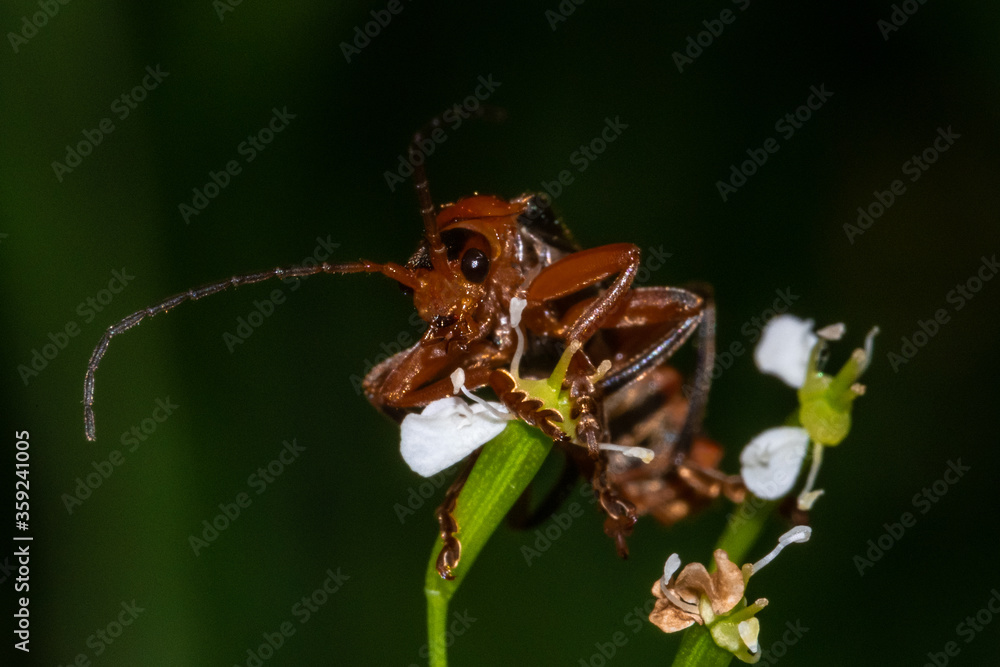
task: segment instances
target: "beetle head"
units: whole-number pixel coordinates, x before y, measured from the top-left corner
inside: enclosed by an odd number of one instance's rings
[[[425,215],[425,238],[405,266],[407,281],[396,278],[407,292],[411,292],[419,316],[430,324],[424,340],[443,341],[462,347],[487,335],[493,327],[495,306],[500,304],[500,312],[505,312],[505,306],[496,302],[507,272],[499,270],[510,242],[512,212],[519,210],[519,206],[490,196],[473,196],[444,207],[431,224]]]

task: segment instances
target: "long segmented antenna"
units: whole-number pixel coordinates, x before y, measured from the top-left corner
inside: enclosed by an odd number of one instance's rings
[[[432,263],[438,271],[450,272],[447,260],[447,249],[441,240],[437,224],[433,199],[430,193],[428,180],[425,167],[426,159],[422,146],[427,140],[434,141],[431,136],[435,130],[442,129],[444,113],[435,117],[413,135],[408,148],[409,160],[414,169],[414,184],[427,239]],[[505,118],[505,112],[501,109],[487,105],[481,105],[471,113],[472,117],[481,118],[489,121],[500,122]]]
[[[424,165],[425,157],[421,152],[420,143],[425,140],[422,131],[418,131],[414,136],[408,148],[409,160],[411,164],[417,164],[414,168],[414,185],[427,240],[429,245],[432,264],[439,270],[447,270],[447,251],[440,237],[436,221],[435,208],[429,189],[429,184]],[[436,118],[430,122],[440,125],[440,119]],[[416,159],[419,155],[419,165]]]
[[[135,312],[107,329],[94,350],[88,363],[84,387],[84,417],[86,438],[91,441],[96,440],[95,421],[93,406],[95,378],[96,371],[113,337],[135,326],[145,319],[167,311],[187,301],[194,301],[232,287],[256,283],[275,278],[304,277],[320,273],[337,274],[379,272],[415,290],[420,282],[413,272],[397,264],[379,264],[362,260],[357,262],[334,264],[324,263],[314,266],[279,267],[263,272],[234,276],[226,280],[196,288],[170,297],[158,304]]]

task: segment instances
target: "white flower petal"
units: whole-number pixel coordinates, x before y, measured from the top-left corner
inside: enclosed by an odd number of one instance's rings
[[[757,653],[759,649],[758,639],[760,627],[759,621],[755,616],[746,621],[742,621],[737,625],[739,636],[748,649],[750,654],[753,655]]]
[[[775,375],[794,388],[801,388],[805,381],[811,351],[819,339],[813,332],[814,321],[801,319],[791,315],[780,315],[771,319],[765,327],[759,343],[754,352],[755,363],[762,372]]]
[[[401,425],[401,453],[407,464],[416,472],[425,477],[429,477],[445,469],[464,458],[503,431],[508,421],[496,417],[484,406],[477,404],[470,405],[460,398],[454,396],[435,401],[425,407],[422,413],[406,415]],[[501,412],[506,412],[506,408],[497,402],[488,404]]]
[[[773,500],[780,498],[789,492],[794,484],[801,468],[809,440],[809,434],[805,429],[798,427],[776,427],[765,431],[757,436],[745,447],[740,456],[743,480],[750,491],[762,499]]]

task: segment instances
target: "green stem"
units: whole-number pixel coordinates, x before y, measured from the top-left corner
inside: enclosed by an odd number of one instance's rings
[[[459,497],[454,514],[460,530],[456,534],[462,545],[460,563],[453,569],[454,579],[446,580],[440,577],[436,567],[437,559],[443,544],[439,536],[434,544],[425,577],[425,590],[428,612],[428,647],[431,667],[447,667],[447,651],[445,642],[449,602],[487,541],[514,503],[534,477],[552,446],[552,442],[537,429],[518,420],[511,421],[501,434],[485,445]]]
[[[450,597],[445,595],[438,591],[425,587],[425,593],[427,597],[428,625],[428,643],[430,663],[431,667],[447,667],[447,651],[444,641],[447,630],[448,605]],[[436,561],[436,552],[433,557]]]
[[[725,529],[718,541],[715,548],[725,550],[733,563],[742,563],[760,535],[768,519],[777,506],[777,501],[767,501],[748,493],[745,499],[730,516]]]

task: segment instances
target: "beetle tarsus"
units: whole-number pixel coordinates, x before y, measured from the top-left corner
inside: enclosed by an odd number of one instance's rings
[[[436,566],[438,573],[443,579],[454,580],[453,570],[458,566],[461,556],[462,547],[460,540],[456,536],[459,526],[454,514],[459,496],[482,450],[481,447],[471,455],[462,471],[453,482],[447,491],[441,505],[436,512],[440,530],[440,535],[443,545],[438,557]]]

